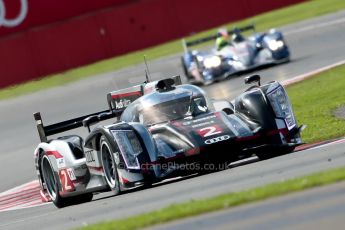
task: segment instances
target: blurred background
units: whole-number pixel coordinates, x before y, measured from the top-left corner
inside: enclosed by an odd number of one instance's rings
[[[104,0],[100,1],[90,0],[0,0],[0,88],[20,83],[94,62],[132,51],[152,46],[223,24],[245,18],[278,8],[303,1],[304,0],[263,0],[259,2],[255,0],[187,0]]]

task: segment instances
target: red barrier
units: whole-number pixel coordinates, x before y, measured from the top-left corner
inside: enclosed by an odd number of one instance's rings
[[[5,9],[6,13],[6,18],[11,19],[15,18],[19,15],[21,10],[23,10],[23,4],[28,3],[28,8],[26,16],[24,21],[15,27],[0,27],[0,36],[12,33],[17,32],[30,28],[56,22],[74,17],[81,15],[90,14],[93,12],[99,13],[98,11],[111,7],[116,6],[122,6],[128,4],[132,4],[138,1],[124,0],[103,0],[99,1],[95,0],[29,0],[1,0]],[[1,5],[0,8],[1,11]]]
[[[11,85],[56,72],[62,71],[110,57],[154,45],[228,22],[237,20],[269,10],[290,4],[299,2],[303,0],[261,0],[259,4],[256,0],[237,1],[233,0],[163,0],[143,0],[139,1],[119,0],[107,0],[97,1],[85,0],[61,1],[30,0],[27,14],[23,22],[16,27],[7,27],[1,24],[1,1],[6,4],[6,18],[13,19],[19,15],[20,9],[18,2],[28,0],[11,0],[12,4],[17,1],[17,6],[13,5],[13,11],[7,11],[9,0],[0,0],[0,57],[0,87]],[[51,6],[46,9],[39,8],[47,5]]]

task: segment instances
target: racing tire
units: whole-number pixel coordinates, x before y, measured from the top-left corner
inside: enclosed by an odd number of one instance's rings
[[[83,194],[78,196],[72,197],[68,198],[70,199],[73,199],[72,204],[77,204],[89,202],[93,199],[93,193],[86,193],[88,194]]]
[[[102,165],[104,173],[104,177],[106,181],[106,182],[113,193],[115,195],[117,195],[121,193],[120,185],[117,168],[115,160],[114,153],[115,151],[113,147],[109,142],[106,137],[102,136],[100,139],[100,148]]]
[[[48,195],[49,195],[52,200],[52,201],[57,208],[62,208],[68,206],[77,204],[91,201],[93,197],[93,193],[89,193],[71,197],[63,197],[59,194],[58,177],[54,171],[49,160],[47,156],[43,156],[41,163],[41,168],[43,180],[45,183]]]

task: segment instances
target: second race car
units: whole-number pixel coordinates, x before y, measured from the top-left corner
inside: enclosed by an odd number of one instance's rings
[[[217,35],[206,37],[192,41],[187,42],[183,39],[184,54],[181,59],[184,72],[189,82],[194,83],[207,85],[215,81],[219,81],[232,75],[251,70],[260,66],[271,64],[276,64],[290,61],[290,53],[289,48],[281,32],[274,29],[264,33],[256,33],[253,25],[240,28],[236,28],[230,31],[224,29],[220,29]],[[189,47],[213,40],[216,40],[216,47],[210,50],[190,50]],[[254,34],[248,37],[244,37],[241,33],[248,30],[253,30]],[[230,34],[232,38],[230,39]]]

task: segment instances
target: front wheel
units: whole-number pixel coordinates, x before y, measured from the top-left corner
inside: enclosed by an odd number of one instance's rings
[[[41,164],[42,173],[43,181],[44,181],[46,186],[47,192],[55,206],[59,208],[63,207],[67,205],[65,199],[59,195],[58,179],[56,174],[53,169],[47,156],[43,156]]]
[[[100,140],[100,148],[102,164],[104,173],[105,179],[110,189],[113,191],[114,195],[118,195],[120,192],[120,185],[118,175],[117,168],[115,160],[114,153],[115,152],[107,139],[103,136],[102,136]]]

